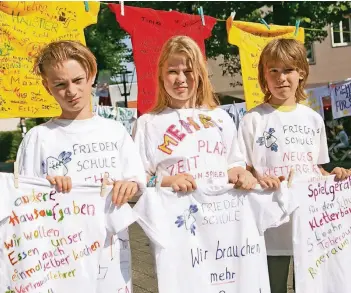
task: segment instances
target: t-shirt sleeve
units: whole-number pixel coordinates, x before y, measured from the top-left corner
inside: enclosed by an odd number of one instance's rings
[[[237,36],[239,35],[240,36],[237,31],[238,30],[234,25],[232,17],[229,17],[226,21],[226,26],[228,39],[228,43],[240,47],[241,43],[241,38]]]
[[[287,182],[282,182],[280,189],[272,192],[262,190],[261,192],[253,193],[248,195],[248,199],[250,203],[255,219],[259,232],[262,235],[269,228],[278,227],[283,224],[289,222],[291,213],[293,213],[298,207],[298,203],[296,197],[293,196],[290,190],[287,186]]]
[[[221,111],[221,118],[224,122],[223,126],[223,130],[224,140],[226,144],[227,152],[227,157],[228,169],[230,169],[234,167],[241,167],[246,168],[244,157],[241,152],[239,148],[238,141],[237,130],[235,125],[234,122],[226,111],[222,109],[217,109]]]
[[[136,221],[137,217],[133,210],[128,203],[122,205],[122,206],[118,207],[111,202],[112,196],[112,190],[106,198],[105,207],[105,215],[106,227],[109,232],[116,234],[121,231],[125,229]]]
[[[250,120],[248,114],[246,114],[241,121],[239,125],[238,134],[238,142],[239,148],[243,155],[245,160],[246,164],[251,167],[253,166],[253,139],[254,141],[253,126],[251,122],[250,124]]]
[[[162,205],[161,198],[159,194],[157,194],[156,188],[148,188],[139,199],[133,209],[136,214],[138,218],[138,223],[142,228],[151,241],[155,244],[160,248],[165,248],[167,245],[167,240],[165,236],[166,230],[162,228],[162,226],[167,218],[165,214],[166,212]]]
[[[5,173],[0,173],[0,203],[0,230],[2,225],[6,222],[6,219],[10,216],[12,211],[11,196],[14,190],[14,176],[13,174]]]
[[[20,175],[28,176],[33,177],[42,177],[42,170],[43,166],[41,165],[40,156],[40,148],[41,150],[40,142],[38,139],[38,128],[34,127],[26,134],[21,143],[18,149],[17,154],[16,160],[18,163],[18,171]]]
[[[119,4],[108,4],[109,7],[111,11],[115,14],[116,20],[118,22],[122,29],[129,33],[131,35],[133,35],[135,29],[142,26],[142,17],[143,17],[147,16],[148,12],[147,14],[148,9],[142,9],[138,7],[126,6],[124,6],[124,15],[121,15],[121,5]],[[145,15],[143,15],[143,11]]]
[[[217,21],[215,18],[209,16],[205,16],[205,27],[203,36],[205,40],[210,37],[211,37],[213,28]]]
[[[325,126],[324,122],[323,120],[321,124],[320,143],[320,149],[318,159],[318,164],[325,164],[330,162],[330,158],[329,157],[327,140]]]
[[[146,178],[144,170],[142,161],[136,145],[131,137],[123,126],[123,133],[124,133],[120,151],[119,153],[120,157],[120,162],[122,162],[121,168],[123,171],[122,175],[124,180],[137,182],[141,190],[146,188]]]
[[[146,133],[146,121],[143,116],[139,118],[135,124],[133,138],[134,136],[134,141],[139,152],[146,174],[150,175],[151,176],[156,174],[156,167],[153,163],[152,156],[150,153],[151,144],[149,140],[148,136]]]

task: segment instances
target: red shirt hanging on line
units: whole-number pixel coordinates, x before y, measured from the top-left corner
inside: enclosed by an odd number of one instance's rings
[[[205,49],[204,40],[210,37],[212,29],[216,22],[216,18],[205,16],[205,26],[203,26],[199,15],[194,15],[186,14],[175,11],[160,11],[146,8],[142,8],[127,6],[124,7],[124,16],[121,15],[121,9],[119,4],[109,4],[109,8],[115,13],[116,19],[122,28],[131,35],[134,60],[137,74],[138,90],[138,95],[137,108],[140,115],[151,110],[155,103],[156,97],[157,67],[157,63],[162,46],[170,37],[178,35],[185,35],[190,37],[195,40],[200,47],[205,56]]]

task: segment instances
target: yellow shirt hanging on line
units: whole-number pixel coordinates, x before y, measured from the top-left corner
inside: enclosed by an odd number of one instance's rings
[[[60,115],[62,111],[54,98],[47,93],[41,82],[41,78],[32,74],[34,57],[43,46],[52,41],[65,40],[76,40],[85,44],[84,27],[97,22],[97,16],[100,6],[99,2],[89,2],[89,12],[85,11],[84,1],[74,2],[57,2],[17,1],[15,2],[0,2],[0,114],[0,118],[25,117],[50,117]]]
[[[295,36],[295,27],[291,26],[284,26],[270,25],[270,30],[263,24],[238,21],[233,21],[231,17],[229,17],[226,24],[227,26],[228,42],[239,47],[240,60],[241,64],[245,99],[247,110],[255,107],[263,102],[263,98],[264,96],[260,88],[258,81],[258,64],[261,52],[266,45],[272,40],[278,38],[295,38],[304,43],[304,28],[299,28],[297,36]]]

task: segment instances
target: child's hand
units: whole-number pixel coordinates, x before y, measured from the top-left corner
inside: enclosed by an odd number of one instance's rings
[[[171,186],[174,191],[179,192],[177,191],[186,192],[190,192],[196,189],[197,187],[194,177],[192,175],[184,173],[180,174],[178,174],[174,176],[173,175]]]
[[[60,192],[64,193],[68,193],[70,192],[72,188],[72,184],[71,179],[69,176],[49,176],[49,175],[45,178],[53,185],[55,185],[57,191]]]
[[[248,171],[241,167],[235,167],[228,170],[228,175],[229,183],[235,184],[233,185],[235,186],[233,187],[247,190],[254,189],[257,183],[257,179]]]
[[[275,189],[275,190],[280,188],[280,182],[284,180],[285,179],[284,176],[277,177],[271,176],[266,176],[258,179],[258,182],[263,189]]]
[[[335,179],[339,180],[341,181],[346,179],[347,177],[351,176],[351,170],[349,170],[339,167],[335,167],[337,168],[334,168],[330,174],[331,175],[335,174]]]
[[[112,201],[116,206],[120,206],[126,203],[137,193],[139,189],[137,183],[132,181],[115,181],[113,184],[113,192]]]

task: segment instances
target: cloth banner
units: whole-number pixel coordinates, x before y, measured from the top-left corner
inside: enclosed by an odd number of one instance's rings
[[[330,95],[330,91],[328,86],[321,86],[323,87],[319,87],[310,89],[306,89],[305,91],[308,97],[305,101],[301,102],[303,104],[309,107],[318,113],[324,118],[324,114],[323,97],[329,97]]]
[[[332,110],[333,118],[336,119],[347,116],[351,116],[351,81],[342,81],[344,82],[330,84],[330,89],[332,106]]]
[[[266,45],[272,40],[278,38],[295,38],[304,43],[304,29],[300,27],[297,36],[295,36],[295,27],[291,26],[284,26],[270,25],[270,31],[265,25],[257,23],[252,23],[240,21],[233,21],[232,17],[228,17],[226,25],[227,25],[228,42],[239,47],[240,61],[241,63],[244,91],[247,110],[249,110],[263,102],[263,98],[264,96],[258,82],[258,64],[261,52]]]
[[[163,188],[157,190],[150,188],[141,197],[134,208],[139,218],[139,223],[153,243],[156,266],[159,293],[192,293],[196,292],[207,293],[239,293],[243,292],[270,293],[265,243],[263,233],[268,227],[275,227],[289,220],[289,215],[296,207],[294,197],[290,196],[286,182],[282,182],[282,189],[274,192],[270,191],[255,190],[251,192],[237,190],[230,186],[199,186],[196,191],[183,194],[174,192],[169,189]]]
[[[45,292],[54,293],[63,292],[72,293],[78,291],[90,293],[103,292],[127,292],[131,292],[131,284],[130,279],[124,279],[123,268],[120,267],[121,274],[109,274],[109,264],[104,260],[108,255],[108,260],[117,259],[112,265],[120,266],[120,244],[118,240],[114,242],[114,238],[136,220],[135,214],[128,203],[118,208],[111,202],[112,187],[107,186],[105,196],[100,196],[101,186],[95,185],[74,185],[69,194],[58,193],[44,178],[19,177],[19,188],[14,188],[14,178],[13,174],[0,173],[1,196],[0,219],[0,292],[23,292],[38,293]]]
[[[133,126],[137,119],[137,109],[135,108],[128,108],[109,106],[102,106],[96,105],[93,110],[97,115],[102,117],[119,121],[122,123],[130,135],[132,135]]]
[[[247,111],[246,108],[246,103],[244,102],[240,103],[236,103],[225,105],[221,105],[220,108],[221,108],[227,112],[231,117],[235,123],[237,130],[240,122],[243,117]]]
[[[124,16],[121,15],[121,6],[118,4],[109,4],[110,9],[115,13],[117,21],[123,29],[131,35],[133,54],[136,69],[138,84],[138,95],[137,102],[138,116],[150,111],[155,104],[156,98],[157,64],[161,49],[164,43],[173,36],[180,35],[185,35],[191,37],[200,47],[205,56],[205,49],[204,40],[210,37],[212,29],[216,22],[216,18],[205,16],[205,25],[202,24],[200,16],[181,13],[176,11],[160,11],[147,8],[141,8],[128,6],[124,6]]]
[[[32,73],[34,58],[40,49],[51,41],[66,40],[73,40],[85,43],[84,33],[83,29],[87,26],[97,22],[97,16],[100,6],[99,2],[89,2],[89,12],[85,10],[84,1],[74,2],[60,2],[16,1],[12,2],[0,1],[0,55],[1,71],[0,84],[0,118],[27,117],[52,117],[61,115],[61,109],[53,97],[47,93],[41,82],[41,78]]]
[[[296,293],[347,293],[351,292],[351,280],[349,270],[349,266],[351,262],[351,251],[350,247],[351,239],[351,176],[343,181],[335,181],[333,176],[317,178],[317,177],[307,180],[294,182],[292,192],[298,199],[300,207],[294,212],[293,223],[294,264],[295,268]]]

